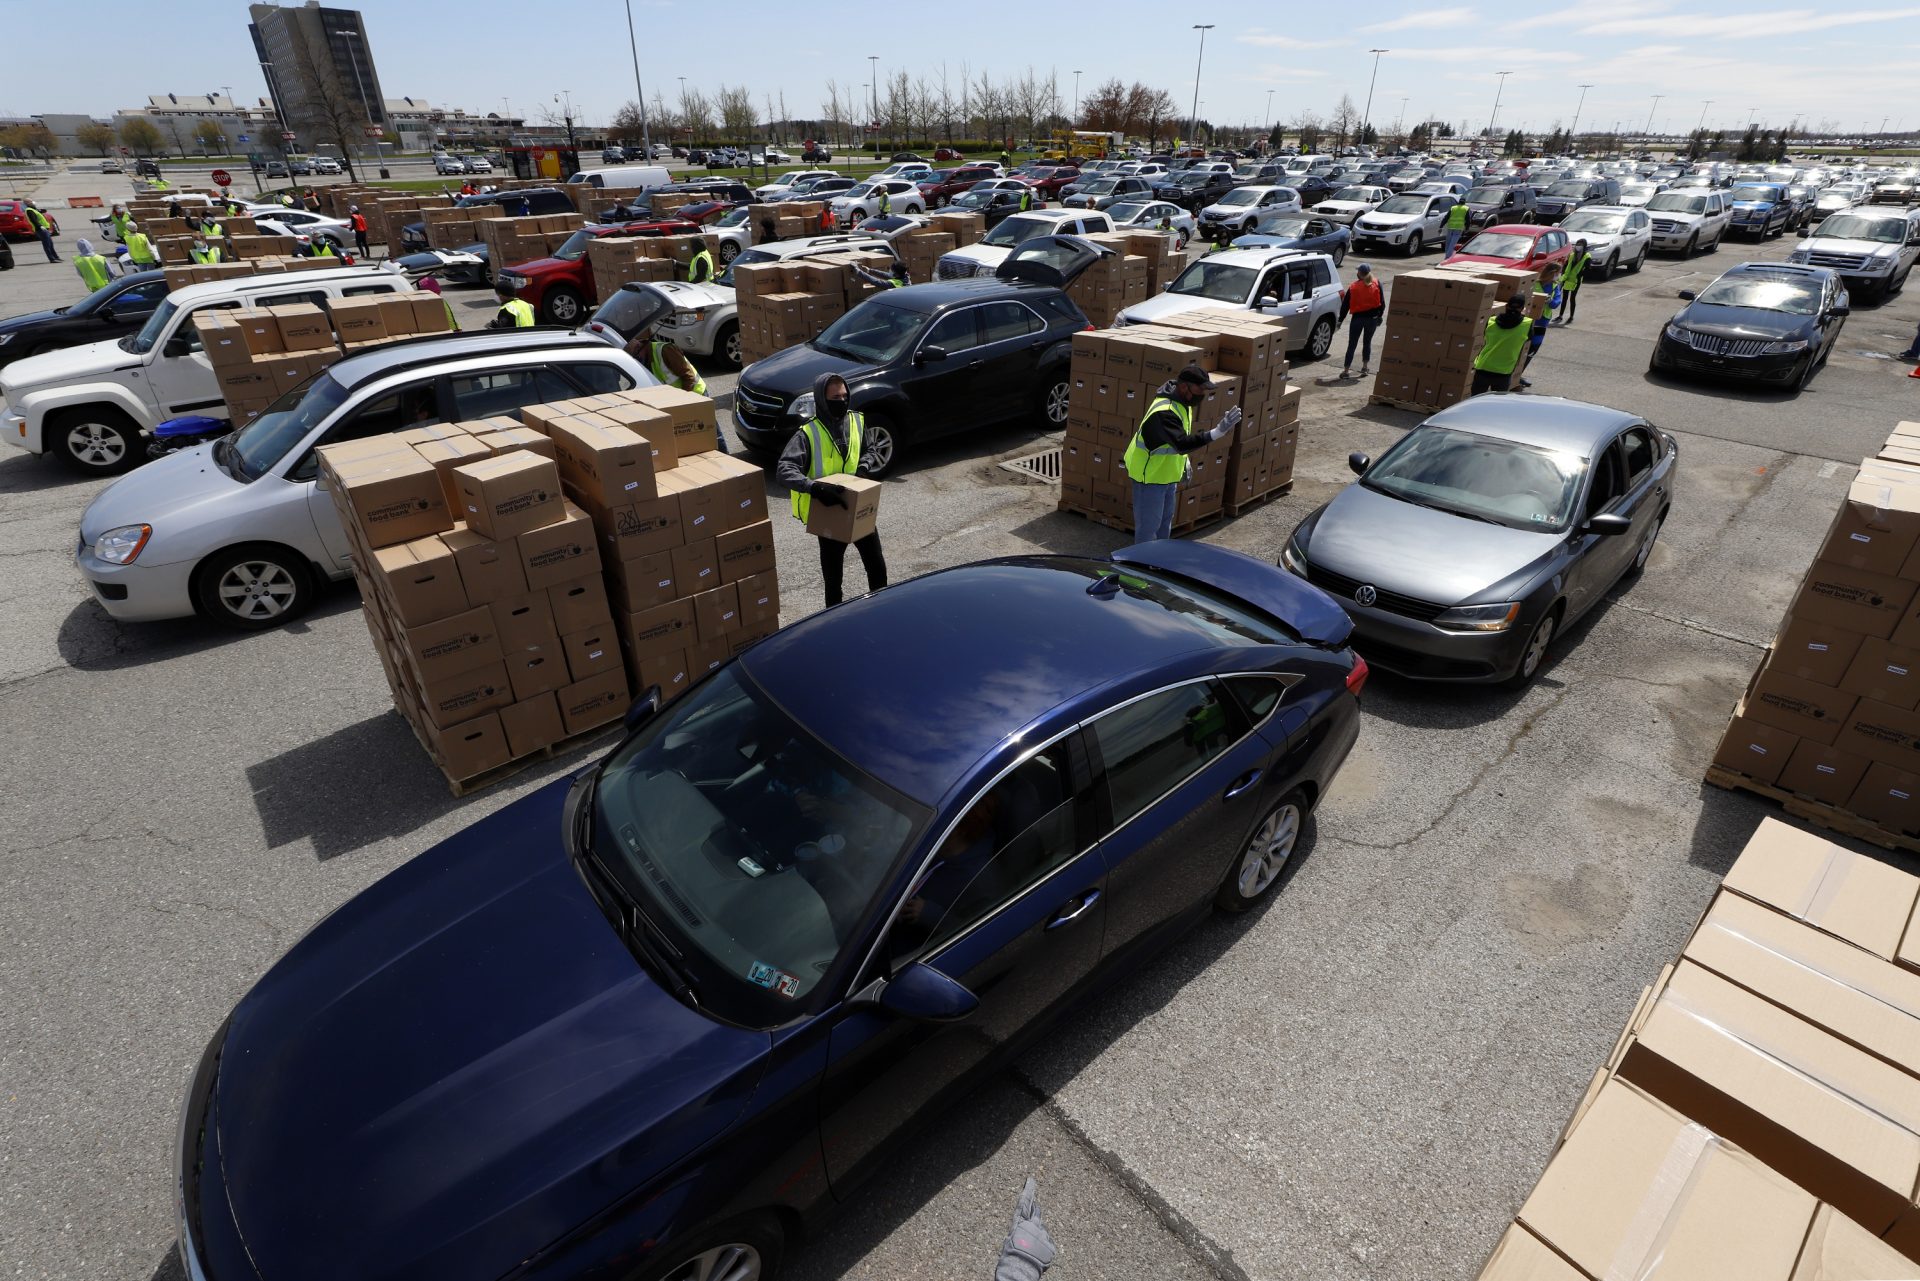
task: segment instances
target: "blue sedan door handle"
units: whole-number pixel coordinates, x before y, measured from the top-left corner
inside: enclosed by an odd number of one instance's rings
[[[1262,769],[1257,768],[1240,777],[1224,794],[1223,800],[1231,800],[1248,791],[1259,781],[1263,773]]]
[[[1044,929],[1052,930],[1067,924],[1078,918],[1094,906],[1101,896],[1101,890],[1091,889],[1062,905],[1048,922]]]

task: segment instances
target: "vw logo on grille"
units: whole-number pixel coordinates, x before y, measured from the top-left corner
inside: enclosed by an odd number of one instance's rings
[[[1375,604],[1377,597],[1377,592],[1375,586],[1364,584],[1355,589],[1354,596],[1355,602],[1364,607],[1369,607]]]

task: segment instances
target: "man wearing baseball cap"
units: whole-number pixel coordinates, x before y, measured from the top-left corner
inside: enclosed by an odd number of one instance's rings
[[[1124,461],[1132,485],[1135,540],[1145,542],[1170,537],[1180,483],[1191,470],[1187,455],[1229,434],[1241,420],[1240,407],[1231,408],[1211,431],[1196,433],[1193,428],[1194,414],[1210,386],[1210,377],[1198,364],[1192,364],[1158,390],[1125,452]]]

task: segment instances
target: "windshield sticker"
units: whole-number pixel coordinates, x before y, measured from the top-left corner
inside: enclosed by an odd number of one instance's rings
[[[750,967],[748,977],[751,982],[768,989],[787,999],[792,999],[798,996],[798,980],[796,976],[759,962],[753,962]]]

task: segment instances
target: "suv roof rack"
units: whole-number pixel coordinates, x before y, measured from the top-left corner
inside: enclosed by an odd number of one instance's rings
[[[569,346],[611,347],[603,340],[569,329],[552,326],[537,326],[530,329],[482,330],[415,335],[390,341],[379,348],[343,357],[329,368],[351,388],[390,374],[462,357],[562,348]]]

